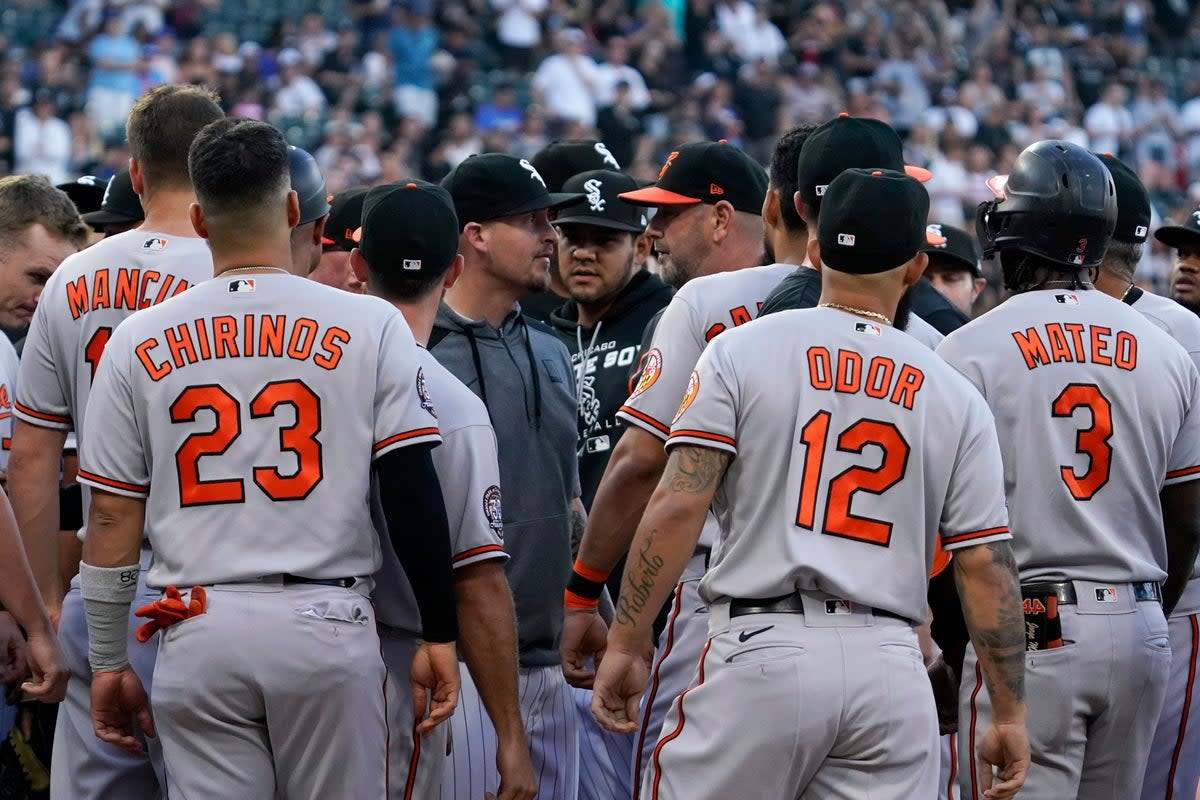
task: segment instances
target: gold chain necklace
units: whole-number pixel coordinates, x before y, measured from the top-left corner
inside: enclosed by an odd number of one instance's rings
[[[253,265],[227,269],[220,274],[222,275],[236,272],[259,271],[273,271],[288,274],[288,270],[270,265]]]
[[[822,307],[826,307],[878,320],[888,325],[892,325],[892,319],[880,313],[860,308],[832,302],[825,302],[818,304]]]

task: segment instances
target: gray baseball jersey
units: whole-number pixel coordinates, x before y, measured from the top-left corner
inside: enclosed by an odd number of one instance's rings
[[[917,623],[926,616],[925,587],[939,536],[945,550],[1009,538],[999,449],[991,415],[979,393],[929,350],[901,332],[840,311],[822,308],[781,312],[714,341],[701,358],[675,420],[667,447],[689,444],[722,449],[734,455],[713,502],[725,538],[700,590],[706,600],[773,597],[799,590],[819,591],[891,612]]]
[[[480,399],[423,348],[419,348],[418,398],[423,407],[434,408],[443,443],[433,451],[432,457],[442,490],[450,529],[453,566],[457,569],[481,561],[509,558],[502,545],[503,529],[496,438],[486,408]],[[372,489],[372,510],[383,553],[383,565],[376,576],[376,586],[372,596],[379,623],[419,637],[421,628],[416,603],[403,568],[393,550],[377,493]],[[403,362],[398,366],[402,370],[408,366]]]
[[[687,388],[690,374],[707,344],[720,333],[756,319],[764,299],[783,277],[796,269],[794,265],[778,263],[706,276],[691,280],[677,292],[663,313],[654,334],[651,350],[644,355],[642,372],[633,393],[617,413],[618,418],[665,440],[670,432],[670,422]],[[699,545],[711,547],[718,537],[715,518],[710,513]]]
[[[909,315],[905,332],[930,349],[936,349],[943,339],[944,335],[915,313]]]
[[[13,400],[15,396],[19,365],[19,359],[15,349],[7,337],[0,333],[0,470],[6,470],[10,451],[13,410]]]
[[[977,387],[993,410],[1001,441],[1015,552],[1022,580],[1160,581],[1165,577],[1166,547],[1158,493],[1164,484],[1200,479],[1200,376],[1185,351],[1161,329],[1123,303],[1096,291],[1039,290],[1022,293],[947,337],[937,352]]]
[[[433,408],[419,392],[420,353],[402,316],[386,301],[339,292],[291,275],[257,274],[221,277],[131,318],[114,332],[97,377],[81,445],[79,481],[121,495],[147,499],[145,528],[155,556],[146,582],[153,587],[186,586],[244,581],[281,572],[327,579],[373,575],[381,564],[379,541],[372,530],[368,500],[372,460],[398,447],[441,441]]]

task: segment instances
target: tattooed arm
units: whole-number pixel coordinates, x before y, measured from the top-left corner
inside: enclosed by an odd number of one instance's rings
[[[609,648],[629,652],[640,652],[648,639],[654,618],[676,584],[693,552],[714,494],[733,455],[725,451],[699,446],[682,445],[672,449],[662,479],[651,498],[637,530],[626,567],[616,610],[616,618],[609,637]]]
[[[996,720],[1018,719],[1024,716],[1024,665],[1025,641],[1023,609],[1015,561],[1008,541],[998,541],[954,551],[952,564],[966,622],[985,680]]]
[[[588,515],[580,497],[575,497],[570,501],[569,512],[571,532],[570,536],[572,557],[577,556],[587,524]]]

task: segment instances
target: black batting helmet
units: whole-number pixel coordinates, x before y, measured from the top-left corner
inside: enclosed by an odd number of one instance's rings
[[[1100,265],[1116,224],[1117,204],[1113,178],[1101,160],[1082,147],[1061,140],[1044,140],[1028,146],[1016,159],[1008,176],[989,182],[999,199],[980,204],[977,216],[977,232],[986,258],[997,252],[1012,250],[1033,254],[1066,269],[1091,268]]]
[[[288,147],[290,180],[292,189],[297,192],[299,202],[300,216],[299,224],[303,225],[319,219],[329,213],[330,207],[327,197],[326,184],[317,162],[306,150],[293,146]]]

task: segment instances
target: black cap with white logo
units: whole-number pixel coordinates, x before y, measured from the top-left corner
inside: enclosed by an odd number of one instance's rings
[[[529,160],[545,180],[548,190],[553,192],[564,191],[564,185],[570,177],[586,171],[602,169],[621,170],[620,164],[602,141],[588,139],[553,141]]]
[[[130,172],[126,169],[113,176],[107,184],[99,209],[83,215],[84,221],[91,226],[98,228],[109,225],[136,223],[144,219],[144,212],[138,196],[133,189]]]
[[[554,221],[556,225],[581,224],[641,233],[648,223],[648,214],[645,208],[628,203],[618,197],[621,193],[636,190],[639,185],[637,181],[626,174],[609,170],[593,170],[573,176],[562,186],[565,192],[583,192],[583,201],[561,208]]]
[[[541,175],[528,160],[501,153],[486,153],[468,157],[441,181],[441,186],[450,192],[461,227],[473,222],[480,223],[533,212],[543,209],[555,209],[581,200],[581,195],[549,192]]]
[[[460,230],[451,197],[443,187],[423,181],[411,179],[373,187],[363,198],[361,227],[353,234],[370,271],[377,273],[392,273],[403,277],[422,278],[444,274],[456,257]]]
[[[822,265],[837,271],[862,275],[883,272],[900,266],[913,258],[926,242],[926,222],[929,206],[928,193],[918,181],[898,171],[886,170],[848,169],[830,183],[823,197],[817,232]]]
[[[981,277],[981,252],[975,236],[959,228],[939,223],[926,225],[926,241],[921,250],[929,255],[931,268],[940,262],[948,269],[957,269],[969,271],[974,277]]]

